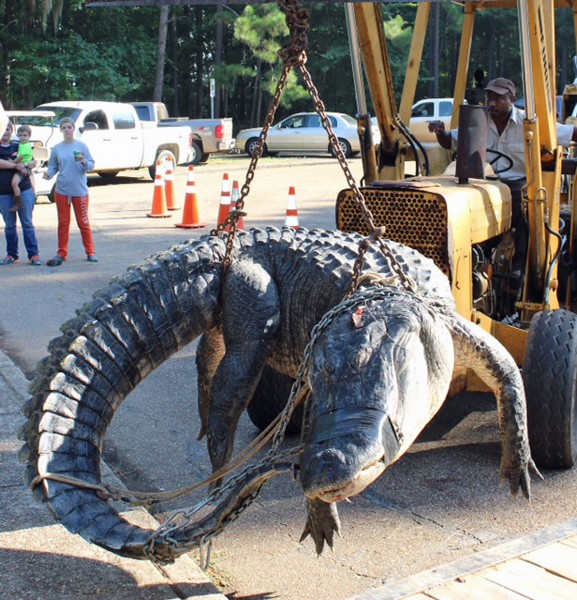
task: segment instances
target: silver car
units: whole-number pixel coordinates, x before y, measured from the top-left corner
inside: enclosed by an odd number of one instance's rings
[[[335,154],[329,143],[328,135],[321,122],[320,115],[314,113],[300,113],[289,116],[270,128],[267,137],[263,151],[264,155],[273,156],[281,152],[302,153],[328,153]],[[360,153],[360,144],[356,119],[346,114],[330,112],[327,115],[343,152],[347,158]],[[235,148],[240,151],[244,151],[252,157],[257,149],[261,128],[243,129],[236,136]]]

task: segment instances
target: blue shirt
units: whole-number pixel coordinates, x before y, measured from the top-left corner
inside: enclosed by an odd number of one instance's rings
[[[92,171],[94,167],[94,161],[86,144],[79,140],[74,140],[69,143],[61,142],[52,149],[48,165],[48,174],[51,178],[58,172],[58,178],[56,184],[56,192],[68,197],[83,197],[88,195],[88,189],[86,173]],[[86,161],[86,166],[75,159],[74,152],[82,152]]]

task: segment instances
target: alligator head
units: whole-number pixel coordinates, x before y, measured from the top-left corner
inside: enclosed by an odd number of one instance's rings
[[[453,344],[447,324],[422,301],[408,293],[376,301],[371,301],[337,317],[315,342],[309,375],[311,391],[308,408],[308,427],[301,464],[301,485],[307,498],[337,503],[358,494],[379,477],[385,469],[402,455],[437,411],[445,399],[451,379],[454,362]]]

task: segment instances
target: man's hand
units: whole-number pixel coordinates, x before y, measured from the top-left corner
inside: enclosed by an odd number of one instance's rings
[[[428,124],[428,131],[437,134],[441,134],[445,132],[445,127],[444,122],[439,120],[434,120],[436,121],[429,121]]]

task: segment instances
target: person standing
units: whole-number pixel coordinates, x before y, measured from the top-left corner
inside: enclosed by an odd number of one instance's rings
[[[86,144],[74,138],[75,124],[71,118],[63,118],[60,124],[60,130],[64,139],[52,149],[47,171],[44,175],[44,179],[50,179],[58,173],[54,194],[58,217],[58,250],[55,257],[47,261],[47,265],[52,267],[61,265],[67,260],[71,214],[71,205],[79,228],[88,262],[98,262],[94,247],[93,237],[88,215],[89,198],[86,174],[94,169],[94,161]]]
[[[36,198],[32,187],[31,178],[26,178],[21,181],[20,187],[22,206],[16,212],[11,210],[14,201],[12,183],[15,167],[14,161],[18,152],[18,142],[12,142],[13,124],[8,120],[0,139],[0,209],[5,225],[6,251],[6,257],[0,261],[0,265],[7,265],[19,262],[17,222],[18,216],[22,229],[24,244],[27,251],[28,260],[31,265],[38,266],[42,264],[39,257],[38,244],[32,218]]]

